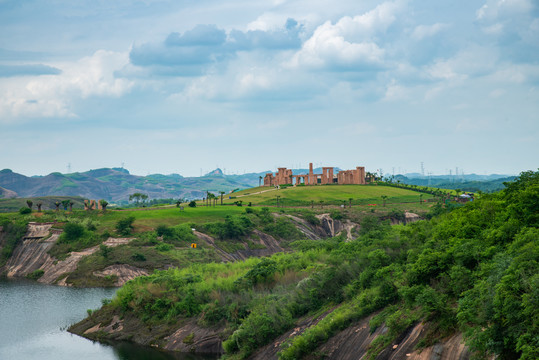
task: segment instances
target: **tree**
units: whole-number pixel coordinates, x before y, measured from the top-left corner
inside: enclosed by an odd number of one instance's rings
[[[129,201],[135,201],[135,203],[137,206],[142,202],[144,203],[147,198],[148,200],[148,195],[137,192],[138,193],[133,193],[133,194],[129,196]]]
[[[352,205],[353,198],[350,198],[348,199],[349,203],[349,206],[351,209]]]
[[[42,203],[41,202],[37,202],[39,203],[36,203],[37,209],[38,207],[38,212],[41,212]]]
[[[28,208],[32,209],[33,203],[31,200],[28,200],[26,201]]]
[[[422,201],[423,194],[420,194],[419,197],[419,202],[421,205]]]
[[[220,193],[221,206],[222,204],[223,206],[223,195],[226,193],[223,191],[218,192]]]
[[[100,202],[99,203],[101,206],[103,211],[105,211],[108,204],[109,204],[106,200],[102,199],[98,201]]]
[[[61,201],[61,203],[65,211],[67,211],[68,205],[69,207],[70,200],[68,199]]]
[[[207,205],[211,206],[212,205],[212,201],[217,198],[216,197],[215,194],[211,193],[208,192],[207,195],[208,202],[209,204]]]
[[[259,188],[261,185],[262,176],[259,176]]]
[[[387,206],[386,205],[386,201],[388,197],[387,195],[382,195],[381,197],[383,201],[383,207]]]
[[[196,202],[197,201],[193,200],[188,204],[188,206],[193,208],[197,206]]]
[[[56,210],[57,211],[59,211],[59,208],[61,204],[61,202],[57,201],[55,202]]]
[[[74,202],[70,201],[69,204],[69,211],[72,212],[72,208],[74,204]]]

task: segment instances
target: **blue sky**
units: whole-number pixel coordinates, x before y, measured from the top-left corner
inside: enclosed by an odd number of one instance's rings
[[[278,166],[307,167],[308,163],[346,168],[365,166],[370,172],[382,168],[384,173],[419,172],[422,161],[426,172],[445,174],[457,167],[466,173],[514,173],[539,168],[539,4],[533,0],[346,1],[288,0],[248,1],[170,1],[166,0],[80,1],[0,1],[0,166],[28,175],[66,172],[68,162],[74,172],[123,164],[134,174],[169,173],[196,176],[220,166],[228,173],[264,171]]]

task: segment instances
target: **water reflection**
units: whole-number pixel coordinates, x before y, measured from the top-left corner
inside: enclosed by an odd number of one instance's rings
[[[216,359],[216,356],[203,356],[188,354],[167,353],[157,350],[128,343],[123,343],[108,345],[97,343],[69,333],[65,330],[72,324],[79,321],[85,317],[88,309],[100,308],[102,299],[111,299],[117,290],[100,288],[82,289],[45,285],[30,281],[12,281],[0,280],[0,359],[6,359],[31,360],[35,359],[52,360],[84,360],[89,359],[115,360],[119,359],[140,360],[146,359],[171,360],[197,360]]]

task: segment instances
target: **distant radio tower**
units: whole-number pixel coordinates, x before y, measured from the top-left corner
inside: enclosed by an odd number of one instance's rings
[[[123,161],[121,164],[121,168],[123,169],[125,164],[124,163]]]
[[[421,172],[422,176],[425,176],[424,168],[424,164],[423,162],[419,163],[421,164]]]
[[[68,163],[67,166],[67,172],[68,174],[71,173],[71,163]]]

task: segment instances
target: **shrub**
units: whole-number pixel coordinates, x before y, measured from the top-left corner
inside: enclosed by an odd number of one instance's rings
[[[40,269],[38,269],[30,273],[26,276],[28,279],[37,280],[44,274],[44,270]]]
[[[116,229],[119,234],[124,235],[129,235],[134,227],[132,225],[135,220],[136,219],[132,216],[119,220],[116,224]]]
[[[342,220],[343,218],[344,217],[342,212],[337,210],[332,210],[330,213],[330,217],[335,220]]]
[[[146,261],[146,258],[144,254],[140,253],[136,253],[132,255],[132,259],[135,261]]]
[[[193,208],[197,206],[196,201],[192,200],[193,201],[189,202],[188,206]]]
[[[28,214],[29,214],[33,211],[29,208],[27,207],[23,207],[19,209],[19,213],[23,215]]]
[[[171,237],[173,234],[173,230],[165,225],[160,225],[156,227],[156,232],[158,236],[161,236],[166,237],[164,236]]]
[[[315,215],[315,214],[309,211],[305,211],[307,212],[304,212],[303,217],[306,221],[313,225],[320,225],[320,221]]]
[[[64,231],[63,236],[65,240],[70,241],[74,241],[79,239],[84,235],[85,231],[84,227],[82,225],[75,223],[69,223],[65,224],[63,229]]]

